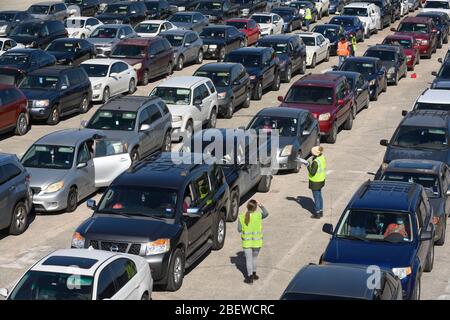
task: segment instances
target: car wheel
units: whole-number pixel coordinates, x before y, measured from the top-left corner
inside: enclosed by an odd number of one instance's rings
[[[169,64],[167,66],[166,71],[166,75],[168,76],[172,74],[173,72],[173,66],[171,62],[169,62]]]
[[[21,136],[27,133],[29,126],[29,122],[28,117],[26,113],[22,112],[23,113],[20,113],[16,121],[15,134],[19,136]]]
[[[448,43],[448,32],[444,38],[443,43],[446,44]]]
[[[372,96],[370,98],[371,101],[377,101],[378,99],[379,94],[377,89],[375,89],[375,94]]]
[[[382,91],[384,94],[387,90],[387,79],[385,76],[384,81],[384,85]]]
[[[246,36],[244,39],[244,47],[247,47],[248,45],[248,39]]]
[[[327,143],[334,144],[336,141],[337,140],[338,128],[336,123],[334,123],[331,131],[327,137],[326,140]]]
[[[288,27],[287,33],[292,33],[293,29],[292,25],[291,23]]]
[[[434,262],[434,243],[431,243],[431,247],[426,258],[424,269],[425,272],[431,272],[433,268]]]
[[[196,64],[201,64],[203,61],[203,51],[201,50],[200,49],[197,55],[196,62]]]
[[[443,44],[442,36],[439,40],[438,45],[437,43],[437,48],[440,49],[442,48]]]
[[[189,120],[186,125],[185,132],[186,137],[187,141],[190,139],[193,134],[194,131],[192,121]]]
[[[330,51],[331,50],[327,49],[327,53],[325,58],[325,62],[328,62],[330,57]]]
[[[182,70],[184,65],[184,57],[181,55],[180,55],[177,60],[176,66],[176,70]]]
[[[300,161],[296,161],[296,167],[290,171],[293,173],[297,173],[299,172],[301,167],[301,163]],[[302,156],[302,152],[300,149],[298,152],[298,156],[300,157]]]
[[[217,119],[217,112],[216,108],[213,108],[211,111],[210,117],[208,123],[208,128],[214,128],[216,127]]]
[[[446,231],[446,226],[447,222],[446,215],[444,221],[442,225],[440,237],[435,243],[435,245],[441,246],[444,245],[445,241]]]
[[[306,56],[302,61],[302,66],[300,70],[300,74],[305,74],[306,72],[307,65],[306,62]]]
[[[60,119],[60,111],[58,105],[55,105],[51,110],[49,117],[47,120],[47,124],[51,125],[55,125],[59,123]]]
[[[110,97],[110,91],[109,87],[105,87],[104,91],[103,92],[103,96],[102,103],[105,104],[109,101]]]
[[[215,220],[217,220],[214,227],[212,237],[213,242],[212,247],[213,250],[219,250],[223,248],[225,240],[226,234],[226,221],[224,212],[220,212],[216,218]]]
[[[85,34],[81,34],[80,39],[85,39],[86,38]]]
[[[354,111],[352,110],[355,108],[352,108],[349,114],[347,119],[344,124],[343,127],[344,130],[350,130],[352,129],[354,117],[353,116]]]
[[[224,60],[225,56],[225,48],[221,48],[218,55],[218,61],[221,62]]]
[[[230,212],[227,219],[228,222],[234,222],[238,218],[239,212],[240,198],[238,189],[236,189],[231,192],[230,201]]]
[[[412,296],[411,295],[411,300],[420,300],[421,292],[421,279],[422,278],[418,277],[415,282],[415,284]]]
[[[262,193],[266,193],[270,191],[272,176],[270,175],[263,175],[257,186],[256,191]]]
[[[183,251],[178,247],[174,252],[169,266],[168,275],[168,282],[166,286],[166,291],[176,291],[181,288],[183,282],[184,274],[185,259]]]
[[[244,103],[242,105],[243,108],[247,108],[250,107],[251,94],[251,90],[249,87],[246,92],[246,97]]]
[[[149,81],[149,71],[147,70],[145,70],[142,77],[141,81],[141,85],[145,86],[148,85]]]
[[[280,83],[281,81],[279,72],[278,71],[275,75],[275,77],[274,81],[272,85],[272,91],[278,91],[280,88]]]
[[[86,113],[89,109],[89,104],[88,95],[84,95],[81,102],[79,109],[79,112],[82,114]]]
[[[134,163],[140,160],[139,150],[138,152],[137,148],[134,148],[131,153],[130,156],[132,163]]]
[[[262,88],[262,84],[261,82],[257,82],[253,91],[253,99],[256,100],[261,100],[262,98],[262,93],[263,89]]]
[[[164,138],[163,143],[161,150],[163,152],[170,152],[171,150],[171,143],[172,145],[171,135],[170,131],[167,131]]]
[[[223,117],[227,119],[231,119],[233,117],[234,111],[234,103],[232,99],[227,106],[225,112],[223,113]]]
[[[285,72],[284,81],[282,82],[289,83],[291,81],[292,77],[292,68],[289,64]]]
[[[242,39],[239,44],[239,47],[242,48],[246,46],[245,43],[244,39],[243,41]]]
[[[132,78],[131,80],[130,78],[129,87],[128,94],[133,94],[136,90],[136,82],[134,78]]]
[[[76,210],[78,202],[78,196],[77,189],[74,187],[72,187],[69,192],[67,199],[67,203],[66,212],[72,212]]]
[[[398,73],[396,73],[395,80],[393,84],[396,86],[398,85],[399,81]]]
[[[146,301],[150,300],[150,299],[149,295],[146,291],[142,296],[140,300],[142,300]]]
[[[309,67],[314,68],[316,67],[316,56],[314,53],[311,63],[311,66]]]
[[[14,208],[13,211],[12,218],[9,230],[9,234],[14,235],[19,235],[23,233],[26,229],[28,226],[28,211],[25,204],[22,202],[18,202]]]

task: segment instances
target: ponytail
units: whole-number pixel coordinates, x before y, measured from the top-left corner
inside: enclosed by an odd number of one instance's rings
[[[247,205],[247,210],[245,214],[245,219],[244,221],[245,225],[248,225],[250,221],[250,214],[256,210],[257,208],[257,202],[253,199],[249,201]]]

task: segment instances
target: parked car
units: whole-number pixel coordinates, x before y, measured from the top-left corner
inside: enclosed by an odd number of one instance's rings
[[[379,7],[372,3],[362,2],[353,2],[347,5],[342,9],[342,14],[346,16],[356,16],[361,20],[364,27],[364,38],[370,38],[371,35],[379,32],[377,31],[383,29],[383,24],[381,18],[381,12]]]
[[[150,268],[146,261],[141,257],[114,252],[108,252],[96,250],[62,249],[53,252],[31,266],[9,293],[6,289],[1,289],[0,293],[8,300],[150,300],[153,286]]]
[[[239,17],[247,18],[251,16],[253,13],[266,11],[267,5],[267,1],[263,0],[234,0],[234,4],[235,3],[239,5]]]
[[[433,89],[450,89],[450,62],[446,61],[448,62],[443,63],[440,68],[438,72],[433,71],[432,74],[435,77],[431,85],[432,90]]]
[[[314,118],[319,121],[320,133],[328,143],[335,143],[337,138],[338,131],[340,127],[346,130],[351,130],[353,125],[353,121],[356,115],[356,107],[354,101],[354,95],[346,78],[341,75],[310,74],[300,79],[293,84],[288,91],[285,97],[279,96],[278,99],[281,103],[280,107],[287,107],[308,110],[313,114]]]
[[[99,57],[108,57],[118,42],[125,39],[136,38],[137,35],[130,25],[114,24],[105,24],[107,25],[102,25],[96,28],[87,39],[90,42],[95,45],[96,51],[96,55]]]
[[[387,73],[386,69],[379,58],[367,57],[349,57],[343,63],[340,68],[335,68],[336,70],[345,71],[350,71],[359,72],[369,83],[370,100],[377,101],[380,93],[386,92],[387,88]]]
[[[174,53],[173,63],[176,70],[182,70],[186,64],[191,63],[202,64],[204,55],[203,50],[203,40],[199,37],[197,33],[189,30],[172,29],[172,30],[162,32],[160,36],[166,39],[171,45],[173,49]]]
[[[68,16],[81,16],[85,17],[89,16],[92,17],[96,14],[99,9],[100,5],[100,1],[98,0],[64,0],[65,5],[66,4],[67,8]]]
[[[448,42],[449,30],[449,18],[448,13],[443,12],[429,11],[430,12],[425,11],[423,12],[418,14],[417,17],[427,17],[432,18],[436,27],[439,31],[437,34],[438,36],[437,48],[442,48],[443,44],[447,44]],[[449,10],[450,12],[450,8],[449,6]]]
[[[275,130],[278,130],[279,138],[279,144],[276,153],[276,163],[272,163],[272,168],[281,171],[291,171],[295,173],[299,171],[301,164],[297,158],[307,158],[310,154],[311,148],[320,144],[320,130],[318,120],[308,111],[303,109],[279,107],[275,108],[263,108],[256,114],[247,126],[247,130],[255,130],[270,133]]]
[[[178,11],[178,7],[173,5],[170,5],[168,1],[166,0],[145,0],[145,5],[147,9],[147,17],[153,19],[166,19],[176,12]]]
[[[409,35],[389,35],[383,40],[382,44],[389,45],[398,45],[402,46],[405,55],[407,59],[407,64],[408,70],[414,71],[415,65],[419,64],[420,60],[420,55],[418,47],[413,37]]]
[[[329,61],[330,53],[330,41],[321,34],[313,32],[302,32],[297,34],[302,40],[306,47],[306,58],[307,60],[306,65],[311,68],[315,68],[317,64],[323,61]]]
[[[178,28],[171,23],[171,22],[164,20],[146,20],[136,25],[134,29],[138,36],[143,37],[153,37],[159,35],[161,32],[173,29],[177,29]]]
[[[355,35],[357,41],[360,42],[364,40],[365,31],[363,23],[359,18],[360,17],[352,16],[347,16],[342,15],[338,16],[334,16],[331,20],[330,18],[329,24],[333,24],[342,26],[344,29],[344,34],[348,39],[352,33]]]
[[[135,69],[124,61],[116,59],[97,59],[85,60],[80,66],[88,74],[92,89],[92,101],[99,101],[104,104],[108,102],[111,97],[125,93],[131,94],[136,91],[137,77]]]
[[[89,109],[92,93],[91,84],[85,70],[79,67],[57,66],[51,66],[36,70],[28,74],[20,84],[19,88],[23,91],[28,100],[28,106],[30,114],[32,120],[44,120],[50,125],[55,125],[59,123],[61,117],[78,112],[82,113],[86,113]]]
[[[107,103],[100,107],[88,122],[83,122],[82,125],[89,129],[95,129],[99,131],[101,135],[107,139],[114,140],[120,140],[126,144],[132,161],[135,162],[148,156],[157,151],[170,151],[171,147],[171,115],[168,108],[162,100],[158,98],[143,96],[130,96],[128,97],[119,97],[111,100]]]
[[[94,29],[103,23],[97,19],[93,17],[70,17],[63,22],[68,33],[68,38],[77,38],[84,39],[90,36]]]
[[[329,40],[330,44],[330,55],[337,55],[337,45],[339,41],[341,36],[345,34],[345,32],[342,26],[341,25],[327,24],[318,24],[313,27],[312,32],[322,34],[325,38]]]
[[[30,183],[33,194],[32,200],[35,211],[54,212],[66,211],[71,212],[75,211],[79,202],[94,193],[98,188],[107,186],[121,173],[129,168],[131,161],[124,143],[120,140],[108,140],[101,137],[97,130],[85,129],[64,129],[45,135],[32,144],[21,159],[21,163],[31,175]]]
[[[272,48],[261,47],[259,48],[242,48],[234,50],[226,56],[224,61],[227,62],[241,63],[246,69],[250,77],[252,88],[252,98],[255,100],[261,100],[263,94],[263,90],[270,87],[271,90],[278,91],[280,87],[281,77],[279,70],[279,59],[276,57],[275,52]]]
[[[93,215],[82,223],[75,231],[73,247],[86,248],[90,246],[103,250],[110,250],[111,246],[117,246],[119,252],[126,252],[144,257],[149,264],[155,284],[165,285],[166,290],[175,291],[182,286],[185,270],[192,266],[209,250],[220,250],[224,245],[226,234],[226,218],[229,207],[229,190],[222,169],[213,164],[192,164],[192,154],[188,153],[175,155],[181,160],[173,163],[171,153],[162,153],[148,160],[141,162],[118,177],[104,194],[98,205],[92,200],[87,203],[94,211]]]
[[[12,131],[17,135],[21,136],[27,133],[29,128],[29,114],[27,106],[27,100],[24,94],[16,87],[12,85],[4,85],[0,84],[0,133]]]
[[[242,64],[236,63],[209,63],[198,68],[193,75],[199,77],[207,77],[212,81],[217,91],[218,99],[218,105],[219,115],[225,118],[232,118],[234,112],[237,107],[249,108],[250,104],[251,94],[252,88],[249,75]]]
[[[257,24],[258,22],[261,32],[261,36],[276,34],[280,34],[283,33],[284,20],[277,14],[271,13],[256,13],[252,15],[251,14],[250,19],[253,19]]]
[[[203,54],[206,59],[217,59],[218,61],[222,61],[228,53],[235,49],[239,48],[244,47],[245,43],[245,35],[236,28],[237,27],[222,25],[214,25],[203,28],[205,29],[199,35],[203,42]]]
[[[302,16],[304,16],[306,8],[310,9],[312,14],[312,18],[311,23],[313,23],[317,22],[319,14],[314,2],[312,1],[307,0],[303,1],[296,1],[290,2],[289,6],[292,7],[297,8]],[[303,24],[305,24],[305,20],[303,20]]]
[[[13,40],[9,38],[1,38],[0,36],[0,56],[2,55],[6,52],[14,48],[25,48],[25,46],[21,44],[19,44]]]
[[[208,18],[198,12],[177,12],[168,19],[171,23],[180,29],[187,30],[191,30],[200,33],[204,27],[208,26],[209,22]]]
[[[192,5],[192,1],[188,0],[168,0],[169,4],[170,5],[176,7],[178,12],[187,11],[188,11],[188,8]]]
[[[310,264],[303,267],[293,278],[281,296],[280,300],[304,300],[308,301],[315,300],[402,300],[402,286],[400,280],[389,270],[383,269],[379,270],[379,287],[368,287],[367,283],[371,281],[372,274],[368,266],[358,265],[337,264],[333,263],[328,265],[320,265]]]
[[[402,2],[405,0],[390,0],[393,12],[394,19],[393,23],[394,22],[402,17]]]
[[[367,181],[362,185],[351,199],[334,230],[332,224],[325,224],[322,230],[332,236],[328,245],[320,260],[322,264],[331,264],[335,263],[375,265],[383,269],[390,269],[401,281],[402,285],[403,299],[414,300],[420,299],[422,272],[429,272],[433,269],[434,255],[434,247],[433,240],[435,231],[432,221],[432,210],[425,190],[421,185],[414,183],[383,181]],[[403,228],[395,229],[395,225],[403,225]]]
[[[29,73],[42,67],[54,65],[56,61],[56,58],[50,54],[40,49],[12,49],[0,56],[0,83],[18,85],[23,78]]]
[[[32,5],[28,8],[27,12],[33,17],[37,19],[46,20],[57,20],[62,21],[68,17],[67,7],[64,2],[56,1],[46,1],[42,2],[39,2]]]
[[[433,216],[432,221],[435,226],[435,231],[434,244],[442,246],[445,242],[446,227],[450,201],[448,198],[449,192],[449,181],[450,175],[448,166],[443,162],[427,160],[407,159],[400,159],[391,161],[379,179],[385,181],[408,182],[414,182],[421,185],[428,190],[428,196],[430,204],[433,209]]]
[[[218,110],[218,94],[213,83],[209,78],[188,76],[181,76],[169,79],[165,81],[152,90],[149,96],[155,96],[161,98],[167,105],[172,115],[172,141],[178,141],[185,138],[189,139],[192,135],[194,130],[205,125],[213,129],[216,125]]]
[[[363,109],[368,108],[370,103],[369,82],[365,79],[363,75],[357,72],[345,71],[329,71],[324,74],[332,74],[345,76],[353,92],[354,96],[354,101],[356,110],[356,114]]]
[[[398,45],[374,45],[376,46],[369,47],[364,54],[365,57],[372,57],[379,58],[386,70],[387,76],[387,80],[389,84],[397,85],[400,79],[407,76],[407,59],[402,46]]]
[[[390,24],[395,22],[396,18],[396,10],[391,0],[364,0],[367,2],[375,4],[376,6],[380,8],[381,14],[381,19],[383,26],[383,28],[389,26]]]
[[[425,12],[441,12],[450,15],[450,5],[448,1],[436,0],[427,0],[424,4],[422,10],[420,11]]]
[[[59,21],[51,20],[53,21],[37,21],[27,22],[19,25],[11,31],[10,38],[19,43],[24,45],[29,48],[44,48],[50,43],[54,40],[61,38],[66,38],[68,35],[63,23]]]
[[[279,66],[281,74],[281,81],[289,83],[294,75],[297,73],[304,74],[306,70],[307,60],[307,49],[301,38],[297,35],[290,35],[277,35],[267,36],[259,40],[256,46],[259,47],[271,47],[274,49],[275,53],[279,60]]]
[[[63,39],[59,39],[55,40],[46,47],[46,52],[56,57],[56,63],[60,64],[77,65],[84,61],[95,57],[96,52],[95,48],[93,44],[83,39],[74,39],[67,38]]]
[[[303,17],[296,8],[292,7],[286,7],[280,7],[272,9],[271,12],[278,15],[282,18],[284,23],[283,28],[283,33],[290,33],[295,30],[300,29],[302,28],[303,22]]]
[[[330,0],[329,11],[330,14],[339,14],[343,11],[342,10],[346,4],[346,1],[342,0]]]
[[[224,20],[238,16],[239,10],[239,5],[229,0],[199,0],[194,2],[190,8],[191,11],[199,12],[208,18],[209,23],[214,23],[221,24]]]
[[[16,27],[20,24],[27,22],[35,19],[26,11],[21,11],[10,10],[6,11],[0,11],[0,36],[2,37],[9,36],[10,32]]]
[[[408,0],[399,0],[400,2],[400,9],[401,17],[406,16],[404,15],[408,15],[409,11],[409,4]]]
[[[446,88],[440,89],[436,89],[427,89],[417,98],[412,110],[431,110],[450,111],[450,105],[449,101],[450,95],[450,91]],[[403,109],[402,114],[406,115],[407,111]]]
[[[145,20],[147,16],[146,13],[147,10],[144,2],[135,2],[121,1],[117,3],[108,4],[103,12],[96,15],[96,18],[105,24],[128,24],[134,26],[141,22]]]
[[[0,153],[0,174],[1,178],[0,185],[0,194],[2,198],[0,216],[0,229],[7,229],[7,232],[12,235],[19,235],[26,231],[29,223],[29,214],[32,206],[30,184],[30,175],[22,165],[15,155]]]
[[[328,16],[329,16],[329,9],[330,1],[328,0],[311,0],[314,2],[318,12],[318,18],[319,20],[323,18],[321,17]]]
[[[418,9],[421,5],[421,0],[408,0],[409,7],[409,11],[412,12],[413,12]]]
[[[174,52],[170,44],[167,39],[160,37],[154,37],[152,38],[146,38],[126,39],[119,42],[114,48],[110,56],[112,58],[120,59],[134,67],[137,73],[138,79],[138,84],[147,85],[149,80],[159,76],[172,74]]]
[[[238,18],[236,19],[230,19],[226,21],[225,22],[226,25],[234,26],[235,27],[241,32],[245,34],[245,40],[246,46],[250,46],[254,44],[258,41],[261,36],[261,31],[259,25],[252,19],[246,19]]]

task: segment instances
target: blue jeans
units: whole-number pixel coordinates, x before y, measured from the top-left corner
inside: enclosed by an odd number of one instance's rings
[[[310,29],[310,21],[311,20],[307,19],[305,21],[306,30],[309,31]]]
[[[339,67],[343,64],[347,57],[345,56],[339,56],[339,62],[338,67]]]
[[[316,213],[323,212],[323,200],[321,190],[314,190],[312,191],[314,200],[315,210]]]

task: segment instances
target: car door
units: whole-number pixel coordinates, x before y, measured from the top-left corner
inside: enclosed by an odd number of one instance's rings
[[[8,178],[8,172],[2,168],[5,166],[3,164],[0,168],[0,229],[3,229],[9,226],[11,221],[11,210],[10,206],[12,194],[12,190],[10,190],[13,186]]]
[[[208,89],[205,83],[203,83],[199,85],[200,93],[202,97],[202,108],[201,112],[203,121],[205,121],[209,120],[209,116],[212,108],[213,106],[213,98]]]
[[[302,59],[300,43],[298,39],[299,38],[296,38],[289,41],[289,46],[288,50],[290,51],[291,60],[292,64],[292,71],[294,72],[301,68],[302,64]]]
[[[82,87],[83,85],[83,80],[80,76],[77,70],[70,70],[67,72],[67,76],[69,81],[69,87],[68,91],[70,92],[71,100],[71,107],[75,107],[78,108],[81,102],[82,98],[85,93],[85,92]]]
[[[119,175],[130,167],[131,163],[131,159],[125,144],[121,141],[109,139],[96,139],[94,142],[94,158],[95,186],[96,188],[109,186],[112,181]]]
[[[120,76],[120,67],[119,62],[117,62],[113,64],[112,65],[109,72],[109,86],[111,94],[112,95],[116,95],[124,91],[124,85],[121,77]]]
[[[348,96],[345,84],[345,82],[342,82],[336,86],[336,98],[337,112],[336,110],[337,118],[337,122],[338,126],[340,126],[344,123],[348,116],[349,110],[349,105]],[[344,106],[339,106],[337,102],[340,100],[344,100]]]
[[[365,80],[361,75],[358,75],[355,81],[356,81],[355,90],[355,100],[357,104],[358,108],[358,112],[359,111],[361,107],[365,106],[368,102],[369,98],[369,94],[367,92],[368,87],[368,83]]]
[[[184,37],[184,44],[183,42],[184,48],[184,53],[185,61],[188,62],[194,61],[196,57],[198,50],[195,45],[196,38],[194,33],[186,33]]]
[[[415,211],[418,220],[419,226],[418,234],[414,235],[418,238],[418,248],[417,253],[421,266],[425,265],[427,256],[430,248],[430,245],[434,245],[432,240],[424,241],[420,241],[420,237],[421,233],[426,231],[430,231],[431,218],[427,216],[427,208],[422,199],[421,200]]]
[[[94,164],[92,158],[92,154],[90,148],[94,140],[89,140],[91,141],[86,141],[80,144],[77,151],[76,161],[77,169],[78,190],[79,198],[82,199],[86,197],[95,192],[94,177],[95,179]]]
[[[115,295],[117,291],[115,287],[115,284],[112,271],[109,264],[107,264],[101,269],[97,271],[100,271],[97,280],[94,285],[95,300],[110,300]]]
[[[111,298],[114,300],[141,300],[140,291],[140,286],[143,284],[138,281],[140,280],[137,275],[137,268],[134,262],[130,259],[121,257],[111,262],[109,266],[114,282],[116,293]]]
[[[208,172],[202,172],[194,181],[193,185],[194,187],[194,191],[197,196],[196,198],[198,202],[197,206],[202,213],[197,225],[198,238],[198,246],[202,245],[209,238],[211,231],[211,227],[213,223],[213,218],[216,213],[217,209],[217,201],[218,200],[214,199],[215,189],[213,185],[209,176]]]
[[[316,142],[315,139],[317,131],[317,125],[315,128],[312,116],[308,113],[296,120],[300,123],[299,129],[300,143],[301,149],[303,154],[301,156],[302,158],[307,156],[312,148],[314,147]],[[302,135],[307,132],[310,134]]]
[[[162,38],[159,40],[161,44],[159,45],[162,47],[162,51],[160,53],[160,60],[159,60],[162,67],[161,74],[167,74],[168,66],[169,64],[173,63],[173,50],[169,41],[165,38]]]
[[[151,122],[150,118],[149,107],[144,107],[138,115],[138,124],[137,128],[139,137],[139,144],[141,153],[144,157],[150,153],[155,143],[154,140],[154,133]]]
[[[70,79],[69,77],[69,72],[65,72],[60,77],[60,108],[62,115],[70,112],[74,106],[78,106],[80,102],[79,92],[76,91],[77,86],[75,83],[76,79],[73,75]]]
[[[129,85],[132,74],[127,64],[123,62],[117,62],[117,69],[119,77],[121,92],[127,92],[129,89]]]
[[[88,37],[96,27],[100,24],[98,20],[95,18],[88,18],[85,25],[86,30],[88,30],[88,34],[86,34],[86,37]]]
[[[13,91],[15,89],[6,89],[0,91],[0,130],[8,128],[13,126],[16,122],[16,114],[17,110],[15,95]]]
[[[442,193],[445,198],[445,211],[447,217],[450,213],[450,198],[447,194],[448,191],[450,191],[450,171],[447,165],[444,169],[443,171],[443,175],[442,182],[443,180],[442,187]]]
[[[250,32],[249,33],[249,39],[250,41],[250,38],[252,43],[256,42],[259,38],[260,32],[258,27],[255,21],[254,20],[250,20],[247,25]]]
[[[281,34],[282,32],[283,25],[283,21],[281,17],[278,15],[274,14],[272,17],[272,22],[274,25],[274,34]]]
[[[246,94],[247,92],[247,86],[248,78],[244,67],[240,65],[237,65],[233,67],[232,72],[232,81],[233,91],[235,99],[235,105],[239,105],[244,102],[247,96]]]
[[[193,94],[192,95],[192,105],[190,108],[192,118],[194,122],[194,126],[196,126],[196,123],[200,124],[200,122],[203,123],[207,120],[203,117],[204,112],[204,108],[203,103],[196,105],[195,103],[203,100],[202,92],[200,86],[201,85],[199,85],[192,90]]]
[[[263,70],[263,88],[265,88],[269,86],[269,85],[273,83],[275,76],[275,69],[274,52],[272,51],[266,50],[263,54],[263,62],[262,66]]]

